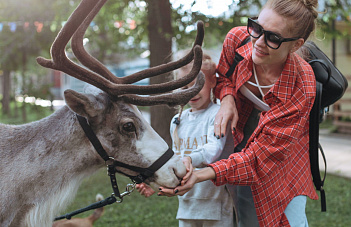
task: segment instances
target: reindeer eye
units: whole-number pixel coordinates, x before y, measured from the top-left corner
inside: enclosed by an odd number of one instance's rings
[[[131,122],[127,122],[129,123],[125,123],[123,126],[123,130],[127,131],[128,132],[132,132],[136,131],[135,125]]]

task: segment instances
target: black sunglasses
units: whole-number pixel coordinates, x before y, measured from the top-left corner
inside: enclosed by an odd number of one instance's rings
[[[286,42],[298,40],[301,37],[289,38],[284,38],[277,34],[273,32],[264,30],[262,26],[255,21],[256,19],[257,21],[257,17],[253,18],[248,18],[247,30],[251,37],[252,36],[254,38],[258,38],[262,36],[263,33],[264,35],[266,45],[273,49],[278,49],[280,46],[282,42]]]

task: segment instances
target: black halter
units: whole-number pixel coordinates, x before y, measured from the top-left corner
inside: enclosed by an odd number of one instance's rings
[[[150,177],[170,159],[175,153],[170,148],[158,159],[150,166],[148,168],[144,168],[133,166],[114,160],[114,158],[108,155],[101,143],[85,118],[81,116],[77,115],[76,116],[83,130],[91,143],[97,152],[105,162],[107,166],[108,174],[110,177],[111,184],[114,192],[111,197],[109,197],[104,200],[94,203],[89,206],[73,212],[55,218],[55,220],[65,219],[71,219],[71,217],[75,215],[89,210],[94,209],[105,206],[111,204],[115,202],[122,202],[125,195],[130,194],[134,190],[134,185],[137,184],[144,182],[148,177]],[[119,172],[129,177],[134,184],[133,186],[127,185],[126,192],[122,193],[119,192],[117,180],[114,173]],[[139,175],[135,176],[128,175],[122,172],[117,170],[116,167],[120,167],[128,169],[139,173]],[[117,197],[120,199],[119,201],[115,198]]]

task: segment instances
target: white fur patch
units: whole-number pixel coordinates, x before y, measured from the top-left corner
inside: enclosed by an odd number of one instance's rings
[[[151,126],[143,117],[139,110],[135,111],[135,112],[142,121],[146,129],[144,132],[143,136],[140,140],[136,141],[136,148],[144,158],[153,163],[160,157],[168,150],[168,145],[154,130]],[[174,187],[180,183],[178,177],[183,177],[186,171],[184,166],[182,162],[178,156],[174,155],[171,159],[162,166],[156,173],[157,178],[154,186],[159,185],[171,187]],[[175,173],[182,175],[180,176],[176,176]]]
[[[82,181],[85,176],[81,175],[76,178],[71,180],[62,190],[49,196],[49,199],[39,204],[35,204],[35,207],[30,210],[25,219],[26,227],[52,226],[53,221],[55,217],[55,215],[59,215],[59,212],[63,211],[73,200]]]
[[[144,132],[143,137],[136,141],[136,147],[138,151],[140,151],[142,156],[146,159],[152,162],[153,162],[159,158],[165,151],[167,151],[168,147],[167,143],[159,136],[145,119],[141,113],[137,108],[136,106],[132,105],[132,106],[134,110],[133,111],[142,122],[146,130]]]

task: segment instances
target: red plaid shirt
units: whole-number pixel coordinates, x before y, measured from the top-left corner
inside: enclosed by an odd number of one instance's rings
[[[210,165],[216,171],[216,177],[214,181],[215,185],[231,184],[251,186],[257,214],[260,226],[290,226],[284,212],[287,205],[296,195],[306,195],[313,199],[318,199],[312,180],[309,158],[309,113],[314,102],[316,85],[314,74],[309,64],[294,53],[288,56],[283,70],[280,77],[264,97],[264,101],[270,106],[271,110],[261,113],[258,125],[248,141],[246,146],[241,152],[232,154],[228,159],[219,161]],[[219,76],[215,92],[217,97],[221,99],[227,95],[234,95],[239,115],[239,119],[234,136],[235,144],[239,144],[243,138],[243,129],[254,105],[237,90],[252,76],[252,43],[237,48],[248,35],[245,27],[235,27],[227,34],[217,69]],[[237,66],[233,74],[228,79],[225,75],[233,62],[235,51],[245,58]]]

